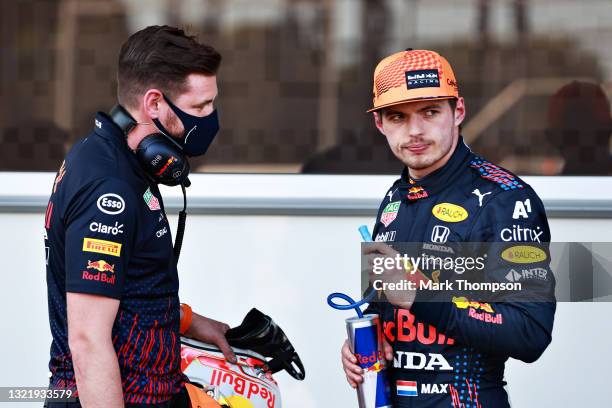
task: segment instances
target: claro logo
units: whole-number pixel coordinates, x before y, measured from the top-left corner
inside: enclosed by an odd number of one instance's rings
[[[97,205],[98,209],[104,213],[112,215],[116,215],[122,213],[125,208],[125,203],[122,197],[116,194],[112,193],[107,193],[99,197],[97,201]]]

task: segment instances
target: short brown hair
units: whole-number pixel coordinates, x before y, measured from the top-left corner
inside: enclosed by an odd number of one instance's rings
[[[200,73],[208,75],[215,75],[221,62],[221,55],[211,46],[199,43],[194,36],[190,36],[180,29],[165,25],[163,26],[150,26],[131,35],[121,48],[118,65],[118,81],[117,92],[118,100],[121,105],[132,107],[137,105],[139,96],[152,87],[158,88],[172,98],[184,91],[185,81],[188,75],[192,73]]]

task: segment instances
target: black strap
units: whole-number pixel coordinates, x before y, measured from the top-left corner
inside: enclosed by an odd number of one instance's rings
[[[181,184],[181,187],[183,195],[183,199],[184,203],[183,210],[179,212],[178,218],[178,222],[176,236],[174,246],[174,252],[175,262],[178,263],[179,258],[182,246],[186,222],[186,218],[187,214],[186,211],[187,203],[185,185]]]
[[[136,121],[127,110],[120,105],[116,105],[110,110],[109,114],[113,121],[123,132],[127,136],[132,129],[137,125]]]

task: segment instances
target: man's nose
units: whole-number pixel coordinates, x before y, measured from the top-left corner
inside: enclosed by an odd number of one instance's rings
[[[422,135],[423,131],[423,122],[421,118],[417,115],[410,115],[406,120],[405,127],[407,131],[407,136],[412,137],[418,136]]]

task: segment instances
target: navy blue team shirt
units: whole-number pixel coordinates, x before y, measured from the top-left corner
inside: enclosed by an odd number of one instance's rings
[[[392,244],[396,242],[421,243],[424,255],[444,257],[452,253],[454,243],[495,243],[496,248],[506,248],[500,253],[491,253],[486,262],[486,281],[500,283],[521,282],[525,296],[493,302],[457,296],[451,301],[435,301],[431,291],[419,291],[410,310],[398,308],[387,302],[371,303],[366,312],[380,314],[385,336],[394,349],[394,360],[389,369],[393,406],[400,408],[416,407],[427,408],[496,408],[509,407],[504,378],[505,361],[510,357],[528,362],[537,360],[550,343],[555,310],[554,293],[555,280],[550,267],[550,258],[546,243],[550,241],[550,232],[543,204],[533,189],[516,175],[475,155],[460,137],[453,155],[445,166],[419,180],[411,179],[406,169],[389,190],[381,203],[373,233],[374,240]],[[428,279],[435,280],[431,273],[424,272]]]
[[[168,400],[182,388],[185,379],[180,370],[180,356],[178,278],[169,225],[158,186],[148,179],[127,144],[125,136],[106,114],[97,113],[94,130],[72,147],[56,176],[45,218],[49,320],[53,338],[49,366],[51,373],[50,386],[76,389],[74,369],[68,343],[66,292],[97,295],[121,300],[112,331],[112,341],[118,357],[125,403],[158,403]]]

